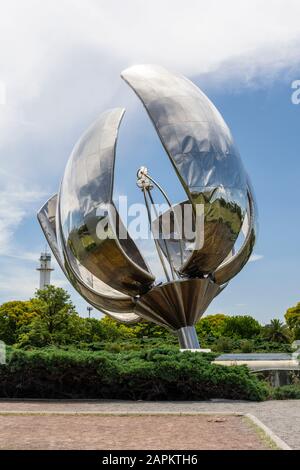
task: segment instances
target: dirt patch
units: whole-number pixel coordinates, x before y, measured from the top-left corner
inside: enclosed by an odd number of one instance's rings
[[[269,449],[268,444],[263,441],[244,417],[236,416],[209,416],[205,415],[183,416],[120,416],[82,415],[0,415],[0,449],[104,449],[108,450],[143,449],[147,450],[151,449],[162,450],[172,449],[176,450],[219,449]]]

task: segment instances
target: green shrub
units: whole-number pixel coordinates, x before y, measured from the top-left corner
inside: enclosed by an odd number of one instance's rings
[[[103,349],[106,351],[113,353],[119,353],[123,351],[131,351],[138,350],[140,349],[140,345],[136,343],[132,342],[133,343],[127,342],[120,342],[118,343],[105,343]]]
[[[264,339],[259,337],[252,339],[234,339],[226,337],[221,337],[216,341],[209,345],[214,351],[222,353],[257,353],[278,352],[291,353],[292,349],[291,345],[286,343],[275,343]]]
[[[279,400],[290,399],[300,399],[300,387],[299,383],[294,385],[287,385],[275,388],[271,390],[271,398]]]
[[[223,335],[228,337],[240,339],[250,339],[259,335],[261,331],[261,327],[257,320],[252,317],[248,315],[239,315],[235,316],[227,316],[225,320],[222,332]]]
[[[223,314],[215,314],[213,315],[208,315],[200,319],[196,325],[195,325],[197,333],[201,341],[201,342],[206,341],[210,343],[221,336],[223,331],[224,326],[227,316]]]
[[[15,350],[11,353],[8,364],[0,366],[0,397],[19,398],[81,398],[151,400],[205,400],[213,398],[256,400],[265,400],[268,395],[267,386],[256,378],[245,366],[226,367],[209,363],[216,355],[186,352],[182,353],[172,347],[160,348],[114,353],[104,351],[64,350],[53,348],[27,351]]]
[[[300,339],[300,302],[298,302],[297,305],[288,309],[285,314],[285,319],[288,326],[292,333],[294,341],[295,340]]]
[[[253,352],[253,346],[254,346],[252,341],[250,340],[245,339],[240,341],[240,349],[242,353],[249,353]]]
[[[227,337],[224,336],[224,337],[217,338],[219,339],[213,344],[215,345],[212,346],[215,351],[222,353],[229,353],[233,351],[237,346],[236,342],[231,338]]]

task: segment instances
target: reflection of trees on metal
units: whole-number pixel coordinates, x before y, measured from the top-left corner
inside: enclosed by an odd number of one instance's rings
[[[178,333],[183,348],[199,348],[193,325],[204,312],[212,300],[243,267],[250,257],[256,237],[254,203],[249,181],[227,125],[210,100],[191,82],[183,77],[175,75],[158,66],[143,65],[130,67],[122,73],[122,77],[141,99],[186,194],[186,200],[176,206],[172,205],[159,182],[154,180],[145,167],[141,167],[138,173],[138,186],[144,193],[145,203],[149,209],[153,201],[152,192],[161,191],[168,205],[167,212],[152,217],[149,210],[150,229],[160,233],[155,243],[156,254],[164,269],[163,282],[150,271],[147,260],[148,252],[141,253],[132,237],[118,237],[120,231],[126,232],[113,201],[114,164],[118,129],[124,113],[124,109],[114,109],[104,112],[78,141],[67,164],[59,193],[51,198],[38,213],[39,221],[55,256],[66,276],[82,296],[92,305],[120,321],[133,322],[143,318],[164,326]],[[182,236],[178,238],[179,224],[177,216],[186,204],[191,208],[195,240]],[[199,205],[203,208],[202,215],[204,234],[197,229],[196,216]],[[170,225],[167,240],[162,235],[165,215],[169,215]],[[105,236],[99,236],[96,225],[105,219]],[[240,233],[245,239],[237,250],[236,245]],[[202,236],[201,244],[196,240]]]

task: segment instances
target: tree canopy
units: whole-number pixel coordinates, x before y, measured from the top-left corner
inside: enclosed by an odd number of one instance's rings
[[[287,324],[293,335],[293,339],[297,340],[300,339],[300,302],[295,306],[288,309],[285,314],[285,319]]]
[[[270,341],[276,342],[283,343],[289,342],[291,338],[291,334],[289,329],[287,325],[284,324],[277,319],[272,319],[269,324],[264,327],[263,334],[264,338]]]
[[[15,345],[19,347],[34,347],[74,345],[81,347],[85,344],[98,344],[111,344],[121,342],[141,343],[147,341],[172,343],[177,344],[177,337],[162,327],[143,320],[131,325],[126,325],[118,322],[106,315],[99,320],[94,318],[83,318],[77,313],[68,293],[64,289],[50,285],[46,289],[38,290],[32,299],[24,301],[11,301],[0,305],[0,339],[9,345]],[[249,315],[230,316],[222,313],[204,316],[196,325],[196,330],[201,342],[209,347],[214,345],[214,349],[220,351],[228,351],[232,350],[251,351],[254,347],[261,348],[268,343],[268,347],[287,344],[293,340],[300,338],[300,302],[295,307],[289,308],[285,315],[286,325],[275,319],[264,327],[255,319]]]

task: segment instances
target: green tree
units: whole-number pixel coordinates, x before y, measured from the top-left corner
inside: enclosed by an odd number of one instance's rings
[[[218,338],[214,345],[214,350],[218,352],[225,353],[230,353],[233,351],[235,344],[234,345],[234,340],[231,338],[223,336],[222,336]]]
[[[105,316],[99,321],[101,329],[99,333],[100,333],[102,340],[111,341],[115,341],[121,339],[129,339],[134,337],[134,333],[132,329],[128,326],[118,322],[109,316]]]
[[[145,320],[142,320],[137,323],[131,327],[132,330],[135,337],[140,339],[144,337],[153,338],[167,338],[167,337],[171,338],[171,335],[166,328]]]
[[[53,342],[53,338],[48,329],[44,321],[39,317],[35,317],[29,325],[24,325],[20,330],[18,335],[16,344],[20,347],[29,346],[39,347],[43,347],[52,343]]]
[[[233,338],[240,339],[250,339],[259,335],[261,331],[261,326],[257,320],[252,317],[248,315],[240,315],[238,316],[228,316],[225,321],[223,327],[222,331],[222,335]]]
[[[103,339],[103,327],[101,323],[101,320],[99,320],[95,318],[85,318],[84,321],[85,321],[86,333],[85,335],[82,335],[82,341],[84,341],[88,343],[91,342],[97,342]]]
[[[13,344],[16,342],[18,335],[20,329],[25,326],[30,324],[34,318],[39,315],[41,305],[40,301],[36,299],[34,299],[27,301],[10,301],[5,303],[0,306],[0,340],[4,341],[7,344]]]
[[[196,329],[197,333],[201,339],[213,340],[218,338],[222,335],[224,327],[225,322],[228,317],[224,314],[215,314],[213,315],[209,315],[205,317],[200,319],[196,325]]]
[[[69,316],[76,314],[74,306],[70,300],[70,296],[64,289],[50,285],[43,289],[38,289],[36,293],[36,297],[41,303],[42,309],[41,307],[40,316],[45,323],[50,334],[59,329],[60,325],[64,324]]]
[[[269,322],[271,323],[267,325],[263,328],[263,337],[269,341],[281,343],[286,343],[290,342],[291,338],[291,333],[287,325],[283,323],[278,319],[273,319]]]
[[[300,301],[297,305],[288,309],[285,314],[285,319],[287,324],[293,335],[293,339],[297,340],[300,339]]]
[[[35,299],[39,304],[38,315],[34,317],[30,323],[25,325],[20,329],[18,337],[18,346],[30,345],[40,347],[50,344],[66,344],[80,341],[87,336],[89,331],[87,322],[76,313],[75,308],[71,301],[68,293],[63,289],[51,285],[42,290],[37,290]]]

